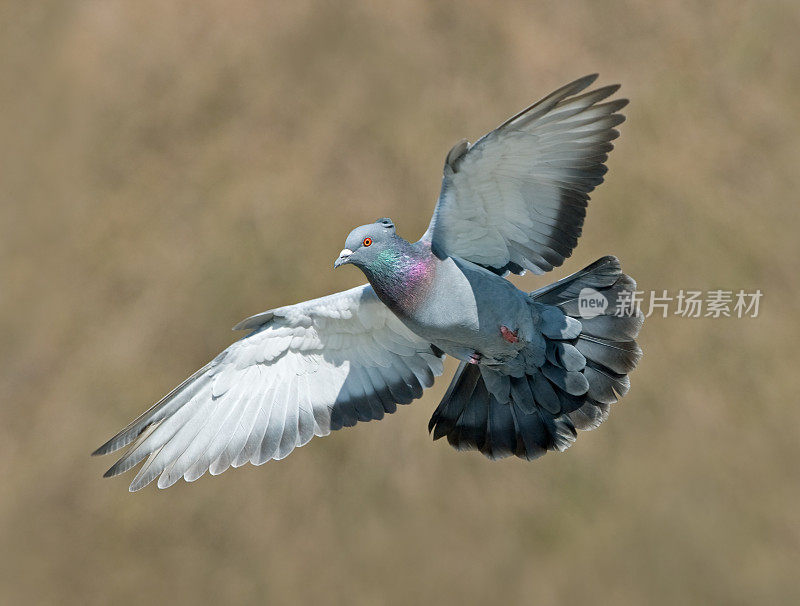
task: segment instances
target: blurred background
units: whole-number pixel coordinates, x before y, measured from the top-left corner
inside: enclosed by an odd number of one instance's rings
[[[800,418],[796,312],[800,170],[800,5],[796,2],[426,2],[85,2],[4,3],[0,11],[2,74],[0,85],[0,400],[0,604],[280,603],[739,604],[800,602]],[[513,113],[571,79],[596,71],[632,100],[606,183],[594,193],[581,243],[571,259],[551,275],[517,281],[531,290],[613,252],[644,290],[763,290],[758,319],[649,318],[640,337],[645,354],[630,391],[600,430],[582,434],[570,451],[529,464],[514,460],[495,463],[430,441],[426,422],[447,385],[446,377],[421,400],[385,419],[315,440],[282,462],[243,468],[162,491],[126,492],[131,478],[100,480],[113,459],[89,459],[89,452],[237,337],[229,328],[249,314],[358,285],[364,278],[353,268],[332,272],[332,263],[351,227],[389,215],[408,239],[423,233],[436,199],[445,153],[462,136],[474,140]]]

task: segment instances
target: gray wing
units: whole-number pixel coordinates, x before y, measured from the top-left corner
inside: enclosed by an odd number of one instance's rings
[[[254,331],[236,342],[93,453],[106,454],[132,444],[127,453],[106,473],[106,477],[121,474],[148,458],[130,486],[131,492],[142,488],[159,476],[158,486],[165,489],[183,477],[192,482],[208,471],[214,475],[249,462],[259,465],[271,459],[281,459],[316,435],[324,436],[341,427],[380,418],[396,410],[396,404],[410,404],[442,371],[441,352],[435,353],[430,344],[407,329],[377,297],[370,286],[365,285],[344,292],[259,314],[235,327]]]
[[[472,145],[465,140],[455,146],[447,156],[442,187],[431,223],[423,238],[431,241],[435,252],[447,256],[457,256],[481,265],[497,273],[532,271],[541,274],[562,264],[571,254],[581,233],[589,194],[602,180],[607,169],[604,164],[618,134],[614,127],[624,121],[624,116],[617,112],[628,103],[624,98],[600,103],[619,89],[617,84],[578,95],[597,78],[592,74],[564,86],[513,117]]]

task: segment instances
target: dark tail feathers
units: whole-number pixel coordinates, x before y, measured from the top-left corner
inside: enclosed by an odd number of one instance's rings
[[[514,455],[530,460],[540,457],[548,450],[566,450],[576,438],[576,429],[589,430],[598,426],[608,417],[610,405],[628,392],[630,384],[627,374],[636,366],[643,353],[635,341],[644,318],[638,309],[625,308],[624,298],[636,290],[636,282],[621,272],[619,261],[614,256],[607,256],[576,273],[530,294],[533,301],[558,307],[563,313],[580,321],[583,329],[577,338],[566,341],[548,341],[548,364],[559,365],[557,343],[570,343],[587,359],[582,372],[589,384],[588,392],[578,396],[569,394],[559,381],[553,382],[541,372],[521,378],[511,378],[509,402],[501,402],[488,391],[479,366],[462,362],[448,390],[430,420],[429,427],[435,440],[445,436],[453,447],[460,450],[478,450],[493,459]],[[603,312],[591,318],[581,317],[579,293],[588,288],[601,294],[609,303]],[[627,312],[616,316],[618,308]]]

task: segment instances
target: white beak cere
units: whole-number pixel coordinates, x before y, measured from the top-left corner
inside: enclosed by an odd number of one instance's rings
[[[349,258],[352,254],[352,250],[346,248],[341,251],[339,256],[334,263],[334,268],[336,268],[343,264],[347,263]]]

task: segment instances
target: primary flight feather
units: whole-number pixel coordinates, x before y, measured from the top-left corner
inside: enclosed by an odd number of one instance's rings
[[[608,86],[584,92],[596,79],[596,74],[569,83],[503,123],[472,145],[462,140],[447,154],[441,191],[428,231],[413,244],[397,235],[393,221],[385,219],[353,229],[333,267],[352,263],[366,275],[369,283],[347,291],[257,314],[234,328],[251,330],[94,452],[102,455],[130,447],[104,475],[115,476],[143,463],[129,488],[135,492],[158,478],[159,488],[243,465],[281,459],[313,438],[362,421],[376,420],[419,397],[442,371],[445,353],[462,361],[429,426],[435,439],[445,436],[456,449],[476,449],[492,459],[513,455],[530,460],[550,450],[566,450],[575,439],[577,429],[592,429],[606,419],[611,405],[629,389],[628,375],[642,355],[635,339],[644,319],[637,308],[623,304],[637,287],[611,255],[576,273],[531,293],[522,292],[504,277],[508,272],[541,274],[561,265],[578,243],[591,190],[601,183],[626,99],[608,100],[620,87]],[[579,301],[585,288],[609,302],[600,314],[580,314]]]

